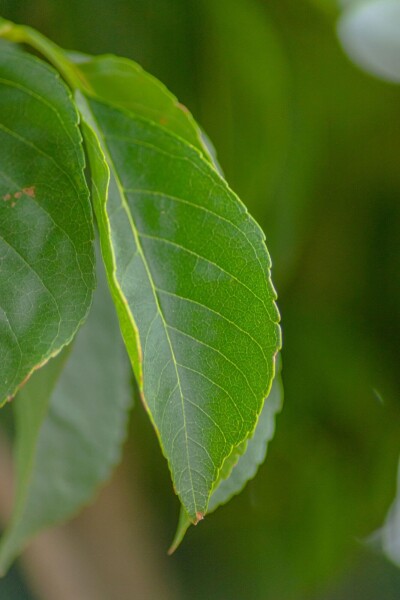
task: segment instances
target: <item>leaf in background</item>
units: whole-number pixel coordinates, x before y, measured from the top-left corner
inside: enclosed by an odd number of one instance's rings
[[[95,129],[101,145],[100,149],[93,134],[86,131],[95,189],[94,198],[102,245],[110,282],[119,311],[122,331],[143,396],[171,469],[175,488],[193,523],[205,514],[210,495],[224,461],[253,431],[273,377],[275,355],[280,343],[277,310],[274,303],[275,295],[269,277],[270,262],[261,230],[216,172],[195,149],[157,125],[111,106],[89,98],[86,103],[79,101],[84,117]],[[109,184],[107,167],[101,156],[102,151],[110,168]]]
[[[240,493],[248,482],[255,476],[260,466],[265,460],[268,444],[273,438],[275,431],[275,420],[282,407],[283,397],[283,388],[279,371],[281,371],[277,365],[277,374],[273,382],[270,394],[266,399],[253,436],[247,441],[243,443],[239,453],[233,455],[233,461],[231,461],[232,454],[225,462],[220,474],[220,480],[211,496],[208,508],[208,513],[213,512],[221,505],[226,503],[234,496]],[[177,530],[169,552],[171,554],[177,549],[191,523],[185,511],[181,509]],[[228,462],[229,468],[226,468]]]
[[[338,34],[341,42],[350,59],[365,71],[382,79],[398,83],[400,82],[400,2],[396,0],[375,0],[371,1],[351,3],[348,9],[343,14],[338,24]]]
[[[94,286],[93,225],[88,191],[83,174],[84,160],[78,123],[78,116],[66,87],[54,70],[34,57],[6,44],[0,50],[0,330],[0,405],[8,398],[12,397],[34,371],[69,343],[87,314]]]
[[[209,35],[199,37],[199,72],[195,75],[202,94],[201,108],[205,129],[210,133],[223,159],[224,170],[229,174],[237,189],[242,191],[257,210],[273,200],[283,178],[293,133],[292,112],[289,80],[290,68],[287,62],[279,31],[265,6],[256,0],[200,0],[197,9]],[[220,138],[214,138],[214,133],[220,133]]]
[[[120,458],[121,448],[125,435],[132,393],[129,383],[129,369],[114,309],[102,269],[98,274],[99,285],[95,292],[92,308],[87,322],[78,334],[74,343],[33,376],[15,400],[17,437],[16,444],[16,499],[12,520],[0,544],[0,571],[4,573],[10,563],[30,538],[41,530],[65,520],[90,500],[100,485],[106,481]]]
[[[264,406],[258,421],[256,429],[252,438],[248,440],[246,449],[239,457],[237,462],[228,476],[222,479],[213,493],[209,501],[208,511],[212,512],[221,505],[226,503],[235,495],[241,492],[249,480],[255,476],[259,467],[264,461],[266,457],[268,444],[273,438],[275,431],[275,423],[276,415],[281,411],[283,400],[283,388],[281,378],[278,373],[273,382],[270,393],[264,404]]]
[[[100,99],[113,105],[149,119],[162,126],[179,136],[195,147],[208,159],[208,153],[207,146],[204,142],[201,130],[186,107],[179,103],[176,97],[157,79],[145,71],[135,62],[125,58],[109,55],[95,57],[85,56],[86,60],[81,56],[79,62],[76,67],[91,92]]]

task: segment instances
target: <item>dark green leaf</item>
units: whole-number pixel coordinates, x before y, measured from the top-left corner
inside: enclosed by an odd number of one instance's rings
[[[88,319],[73,344],[33,376],[15,400],[17,435],[15,459],[17,489],[13,517],[0,546],[0,570],[4,572],[12,560],[30,538],[42,529],[67,519],[92,498],[99,486],[107,480],[120,457],[122,443],[125,436],[131,393],[129,382],[129,369],[114,310],[103,272],[99,272],[99,285],[95,292],[93,306]]]
[[[69,343],[87,314],[94,286],[93,227],[88,191],[83,174],[84,158],[78,126],[78,117],[67,89],[54,70],[37,59],[5,44],[0,50],[0,333],[0,405],[17,390],[32,373]]]
[[[280,343],[277,311],[274,303],[275,295],[269,277],[270,264],[262,232],[241,203],[216,172],[195,149],[157,125],[90,98],[80,104],[85,117],[97,133],[101,149],[92,134],[86,132],[95,186],[94,199],[109,279],[119,310],[122,330],[143,396],[171,469],[175,488],[192,521],[198,520],[206,512],[209,498],[224,461],[253,431],[273,376],[275,355]],[[102,151],[111,173],[101,156]]]

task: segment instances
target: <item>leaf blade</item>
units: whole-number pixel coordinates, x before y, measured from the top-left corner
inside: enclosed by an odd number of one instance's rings
[[[114,259],[111,279],[118,279],[116,290],[122,292],[124,305],[128,307],[138,328],[139,344],[134,356],[142,356],[142,392],[171,470],[175,489],[194,523],[206,512],[210,493],[225,459],[253,430],[273,375],[274,357],[280,342],[275,296],[269,277],[270,263],[261,231],[223,181],[194,149],[150,122],[89,98],[86,107],[81,107],[87,121],[92,120],[111,171],[108,199],[98,197],[95,203],[99,223],[107,224],[100,234]],[[204,219],[212,224],[217,244],[195,232],[205,226]],[[237,365],[237,346],[252,357]],[[206,302],[211,290],[217,297],[213,306]],[[174,169],[180,172],[179,178],[170,177]],[[161,373],[158,381],[152,373]],[[232,263],[238,274],[231,273]]]
[[[0,569],[3,573],[28,540],[39,531],[67,519],[90,500],[101,484],[107,480],[120,457],[122,442],[126,434],[126,427],[132,392],[129,383],[129,371],[114,309],[107,288],[104,273],[100,271],[92,309],[87,321],[77,336],[75,342],[33,376],[15,400],[17,429],[16,458],[17,495],[11,522],[0,543]]]
[[[93,224],[88,191],[83,173],[84,159],[78,127],[78,115],[71,102],[70,93],[53,70],[37,59],[9,46],[4,46],[0,53],[1,118],[0,127],[1,168],[0,177],[0,285],[1,297],[0,320],[0,405],[8,398],[12,397],[33,371],[59,352],[72,338],[87,315],[94,285]]]

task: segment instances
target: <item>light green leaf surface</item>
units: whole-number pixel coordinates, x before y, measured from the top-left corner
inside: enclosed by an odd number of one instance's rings
[[[283,397],[283,388],[279,372],[273,382],[270,394],[266,400],[257,424],[253,437],[242,444],[238,452],[232,454],[225,463],[214,491],[211,496],[208,507],[208,513],[215,511],[220,505],[225,504],[234,496],[240,493],[246,485],[256,474],[260,465],[264,462],[267,452],[268,444],[273,438],[275,431],[275,420],[282,407]],[[182,541],[187,530],[191,524],[191,522],[185,510],[181,509],[176,533],[169,552],[171,554],[176,550]]]
[[[4,572],[29,539],[42,529],[66,520],[91,499],[98,487],[108,479],[121,454],[121,446],[124,439],[132,394],[129,383],[129,367],[119,330],[118,323],[103,272],[99,272],[99,283],[88,320],[77,336],[74,343],[34,375],[15,399],[17,437],[15,453],[16,471],[16,499],[12,520],[0,544],[0,571]]]
[[[9,397],[11,398],[33,371],[59,352],[72,338],[87,314],[94,285],[93,229],[89,195],[83,174],[84,160],[78,123],[78,116],[66,87],[54,70],[37,59],[7,44],[0,46],[0,405]]]
[[[275,295],[269,277],[270,262],[261,230],[213,168],[192,147],[155,124],[89,98],[85,106],[79,101],[85,117],[97,133],[102,148],[97,147],[93,133],[87,139],[95,186],[94,201],[109,278],[119,309],[122,330],[145,402],[171,469],[175,488],[193,523],[205,514],[211,492],[226,457],[253,432],[274,373],[274,359],[280,340]],[[101,152],[111,168],[107,200],[105,194],[108,173]]]
[[[400,0],[369,0],[365,1],[352,2],[344,12],[338,23],[338,32],[339,38],[345,50],[351,59],[364,70],[373,75],[385,80],[400,83]]]

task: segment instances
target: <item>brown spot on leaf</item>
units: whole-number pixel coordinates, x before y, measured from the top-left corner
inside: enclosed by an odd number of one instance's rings
[[[197,525],[199,521],[203,520],[204,518],[204,514],[200,512],[196,512],[196,520],[194,521],[194,525]]]
[[[28,187],[22,189],[23,193],[33,198],[35,197],[35,186],[32,186]]]
[[[34,199],[36,190],[35,191],[35,186],[28,186],[12,194],[10,193],[5,194],[2,198],[3,201],[8,201],[12,199],[16,200],[22,197],[23,193],[24,194]],[[16,205],[14,200],[11,204],[12,208]]]
[[[16,202],[14,200],[11,204],[11,206],[12,208],[16,206]]]

